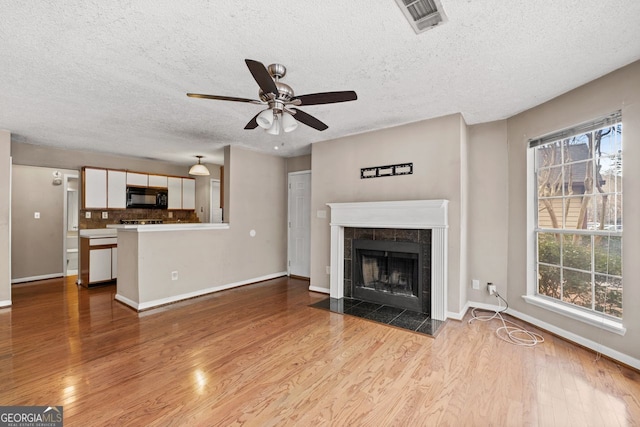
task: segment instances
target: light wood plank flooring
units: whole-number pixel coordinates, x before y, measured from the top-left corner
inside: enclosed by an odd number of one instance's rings
[[[252,426],[423,426],[448,425],[455,426],[626,426],[640,423],[640,375],[581,348],[544,333],[545,343],[533,348],[516,347],[499,340],[494,333],[498,323],[448,321],[435,338],[307,306],[327,296],[307,291],[307,281],[283,278],[234,289],[138,314],[114,300],[115,286],[85,290],[61,279],[13,286],[13,308],[0,310],[0,405],[63,405],[65,426],[179,426],[247,425]]]

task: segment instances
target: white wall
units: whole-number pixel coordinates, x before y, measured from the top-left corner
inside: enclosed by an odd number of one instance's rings
[[[464,258],[465,244],[462,240],[466,234],[461,213],[465,183],[461,168],[464,164],[466,140],[463,129],[466,125],[459,114],[449,116],[363,134],[313,144],[312,149],[311,258],[311,286],[329,290],[329,276],[324,272],[330,257],[330,211],[325,203],[344,202],[443,199],[449,200],[449,265],[448,310],[457,313],[462,307],[461,280],[466,280],[466,265],[461,263]],[[360,179],[360,168],[401,163],[413,162],[414,170],[413,175],[367,179]],[[326,211],[326,218],[318,218],[317,211]]]

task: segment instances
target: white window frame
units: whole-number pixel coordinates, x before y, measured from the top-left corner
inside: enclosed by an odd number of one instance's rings
[[[588,311],[537,294],[537,236],[536,232],[537,224],[537,179],[535,167],[535,148],[527,148],[527,218],[526,222],[527,232],[527,264],[526,288],[527,294],[522,297],[527,303],[573,319],[623,336],[626,332],[621,319],[616,319],[604,314]]]

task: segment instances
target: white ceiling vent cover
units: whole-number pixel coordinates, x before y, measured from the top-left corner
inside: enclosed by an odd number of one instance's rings
[[[442,6],[438,0],[395,0],[416,33],[420,33],[425,31],[447,21],[447,18],[442,7]]]

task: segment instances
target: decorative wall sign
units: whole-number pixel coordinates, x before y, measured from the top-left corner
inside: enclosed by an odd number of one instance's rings
[[[403,175],[408,175],[413,173],[413,163],[406,163],[402,164],[372,167],[361,168],[361,179]]]

